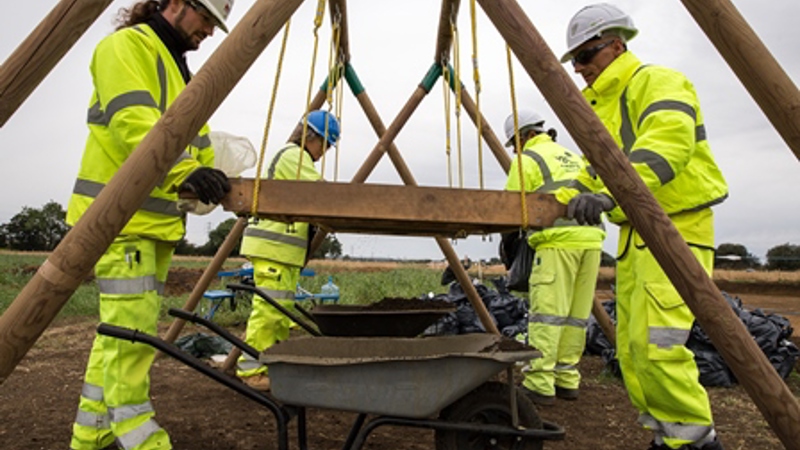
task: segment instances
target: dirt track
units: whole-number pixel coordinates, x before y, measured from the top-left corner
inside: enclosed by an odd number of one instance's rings
[[[55,449],[68,447],[71,423],[74,419],[85,363],[94,333],[95,321],[81,319],[52,325],[14,372],[0,387],[0,449]],[[275,420],[266,409],[171,359],[164,359],[156,363],[152,371],[152,397],[159,423],[168,430],[176,449],[275,449]],[[650,436],[636,425],[636,413],[628,400],[621,382],[603,374],[602,361],[597,357],[584,357],[580,367],[584,377],[580,399],[575,402],[558,402],[555,407],[539,409],[540,417],[566,427],[566,441],[546,444],[545,449],[596,449],[601,450],[646,449]],[[736,387],[731,389],[713,388],[709,390],[718,431],[728,449],[771,450],[783,448],[742,388]],[[309,447],[316,450],[340,449],[355,414],[337,411],[309,410]],[[418,450],[434,448],[432,432],[409,429],[380,428],[369,438],[366,449]],[[759,307],[787,315],[799,330],[800,295],[769,295],[762,289],[760,294],[738,293],[749,308]],[[170,283],[174,289],[193,285],[194,270],[172,277]],[[788,382],[795,395],[800,395],[800,377],[796,373]],[[169,324],[164,324],[161,331],[162,336]]]

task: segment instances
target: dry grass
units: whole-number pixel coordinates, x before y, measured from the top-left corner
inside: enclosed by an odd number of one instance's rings
[[[715,270],[713,274],[714,279],[735,282],[779,283],[782,284],[800,284],[800,271],[787,272],[779,271],[755,271],[749,272],[745,271],[723,270]]]

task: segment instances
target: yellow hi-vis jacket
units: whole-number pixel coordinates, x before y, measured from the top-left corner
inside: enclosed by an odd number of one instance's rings
[[[552,193],[561,187],[568,186],[586,167],[581,157],[554,142],[549,135],[541,133],[526,142],[521,156],[525,192]],[[533,248],[596,249],[601,249],[606,232],[600,227],[579,226],[576,221],[558,218],[553,227],[532,233],[528,237],[529,245]],[[505,189],[516,191],[520,191],[518,160],[515,156],[512,160]]]
[[[168,49],[153,30],[145,23],[114,32],[97,45],[90,68],[94,86],[87,120],[90,131],[77,178],[67,211],[67,223],[73,225],[78,221],[99,193],[176,98],[187,85]],[[208,135],[208,126],[204,125],[199,134],[172,167],[161,184],[152,191],[149,197],[121,231],[121,235],[135,235],[162,241],[179,241],[185,233],[183,214],[177,210],[177,188],[190,173],[201,166],[213,166],[214,155]]]
[[[698,98],[692,84],[683,74],[664,67],[644,65],[629,51],[622,54],[601,73],[592,85],[583,90],[583,94],[651,192],[668,215],[703,209],[725,201],[728,194],[727,185],[714,159],[706,138],[706,132]],[[578,193],[587,190],[608,192],[596,177],[584,172],[570,189],[561,189],[556,194],[559,201],[565,204]],[[628,221],[620,207],[615,207],[608,215],[610,221],[619,224]]]
[[[263,219],[256,221],[251,221],[245,230],[241,248],[241,254],[251,257],[255,257],[274,261],[292,266],[301,267],[305,265],[309,234],[309,225],[305,223],[295,223],[291,224]],[[262,174],[262,178],[280,180],[317,181],[321,179],[321,175],[316,171],[312,157],[307,153],[303,154],[301,147],[293,143],[289,143],[278,151],[267,170],[266,177]],[[303,159],[298,179],[298,167],[301,163],[301,154]]]

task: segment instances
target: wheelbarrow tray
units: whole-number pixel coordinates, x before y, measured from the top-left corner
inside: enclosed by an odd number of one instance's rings
[[[448,308],[405,310],[369,310],[346,305],[318,305],[310,311],[322,335],[333,337],[414,337],[420,334],[427,328],[441,318],[450,313],[455,311],[455,307]]]
[[[509,342],[522,346],[514,341],[492,334],[472,334],[466,335],[411,339],[407,338],[352,338],[318,337],[293,339],[279,343],[261,354],[260,360],[269,366],[272,395],[286,404],[410,418],[423,418],[432,416],[513,363],[540,357],[542,353],[529,347],[506,350]]]

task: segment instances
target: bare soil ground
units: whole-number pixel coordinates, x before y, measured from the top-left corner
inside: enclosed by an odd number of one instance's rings
[[[88,319],[72,319],[52,325],[7,380],[0,387],[0,449],[62,449],[68,447],[85,365],[96,324]],[[152,397],[159,423],[168,430],[175,449],[277,449],[274,419],[268,410],[172,359],[165,358],[156,362],[152,371]],[[564,441],[545,444],[546,449],[646,449],[651,436],[636,425],[636,413],[628,400],[621,381],[604,375],[601,358],[585,357],[579,366],[584,377],[579,400],[572,402],[559,401],[555,406],[538,410],[541,417],[565,427],[567,433]],[[709,390],[718,431],[728,449],[769,450],[783,448],[747,394],[740,386],[729,389],[713,388]],[[317,450],[340,449],[356,414],[313,409],[308,412],[308,430],[309,448]],[[364,449],[422,450],[434,448],[433,432],[402,428],[385,427],[373,432]],[[762,285],[751,292],[727,291],[742,298],[748,308],[760,307],[787,316],[800,330],[800,292],[794,291],[772,293]],[[171,275],[168,288],[178,292],[193,284],[193,271]],[[795,372],[787,382],[795,395],[800,396],[800,377]],[[163,324],[161,330],[162,336],[169,324]],[[601,297],[611,293],[597,292]],[[292,424],[292,440],[296,431]]]

